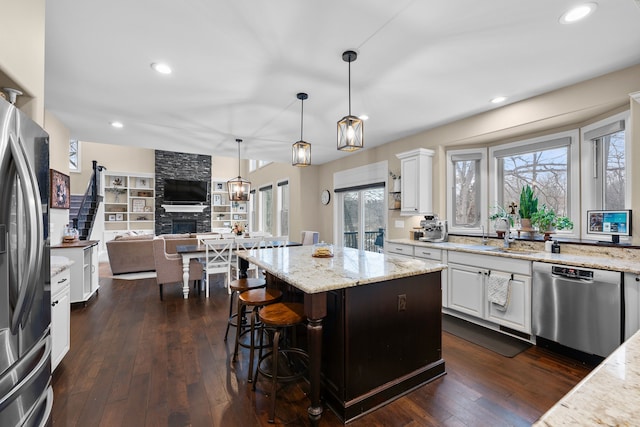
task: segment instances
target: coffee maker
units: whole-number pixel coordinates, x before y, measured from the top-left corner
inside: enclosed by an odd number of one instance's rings
[[[420,221],[420,225],[423,230],[423,237],[420,237],[419,241],[436,242],[446,242],[448,239],[448,224],[446,220],[440,220],[436,214],[428,214],[430,215],[425,215],[425,219]]]

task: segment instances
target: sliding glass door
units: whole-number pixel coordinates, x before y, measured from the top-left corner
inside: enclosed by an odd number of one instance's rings
[[[372,187],[336,190],[339,206],[340,228],[338,236],[341,240],[341,246],[376,252],[381,251],[383,242],[382,235],[385,225],[386,204],[384,186],[370,186]]]

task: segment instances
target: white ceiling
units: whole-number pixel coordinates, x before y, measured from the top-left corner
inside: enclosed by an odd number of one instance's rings
[[[348,64],[342,60],[342,51],[356,49],[359,58],[351,64],[352,114],[370,116],[365,123],[365,148],[379,145],[452,121],[497,107],[488,101],[498,95],[508,96],[508,104],[625,67],[640,63],[640,7],[635,0],[599,0],[597,12],[575,25],[560,25],[558,19],[576,0],[508,0],[324,0],[320,1],[290,0],[121,0],[99,1],[58,0],[46,2],[46,85],[45,106],[70,129],[72,137],[79,140],[232,157],[237,157],[236,138],[243,138],[242,157],[281,162],[291,162],[291,144],[300,138],[300,101],[295,98],[297,92],[307,92],[310,98],[304,102],[304,139],[312,144],[312,163],[319,164],[350,155],[336,150],[336,121],[348,113]],[[151,62],[167,62],[174,70],[170,76],[159,75],[150,68]],[[121,120],[125,128],[115,130],[108,123]]]

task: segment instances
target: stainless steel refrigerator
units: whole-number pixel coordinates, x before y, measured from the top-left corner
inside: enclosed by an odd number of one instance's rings
[[[0,97],[0,426],[46,426],[51,424],[51,411],[53,403],[53,391],[51,385],[51,340],[50,333],[51,311],[49,250],[48,230],[49,158],[48,135],[34,122],[11,104]]]

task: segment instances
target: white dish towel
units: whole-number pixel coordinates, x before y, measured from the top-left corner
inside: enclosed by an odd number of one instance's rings
[[[511,276],[510,274],[491,271],[488,280],[488,300],[492,303],[496,305],[496,308],[502,311],[506,311],[509,303],[510,292]]]

